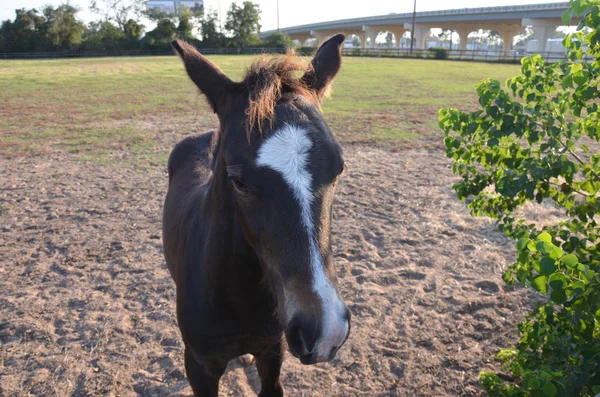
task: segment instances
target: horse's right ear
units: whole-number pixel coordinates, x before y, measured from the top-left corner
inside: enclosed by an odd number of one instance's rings
[[[222,111],[228,99],[234,84],[217,66],[205,57],[193,46],[182,40],[177,39],[171,43],[184,63],[187,72],[192,81],[195,83],[202,93],[206,95],[208,101],[216,114]]]

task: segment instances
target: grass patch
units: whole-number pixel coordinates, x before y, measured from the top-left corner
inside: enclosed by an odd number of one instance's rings
[[[174,57],[105,58],[53,60],[0,61],[0,135],[0,153],[11,155],[64,151],[84,160],[104,162],[119,158],[119,154],[127,153],[144,159],[165,157],[169,147],[157,149],[157,133],[166,125],[177,124],[180,119],[191,116],[215,123],[210,110],[187,77],[180,61]],[[491,77],[503,81],[519,72],[517,66],[509,65],[422,60],[348,57],[336,82],[332,98],[324,103],[325,116],[335,134],[344,142],[376,142],[383,145],[393,145],[437,133],[437,110],[442,107],[476,108],[475,85],[484,78]],[[253,56],[213,56],[213,60],[232,78],[239,79]],[[176,130],[182,134],[197,132],[191,124]]]

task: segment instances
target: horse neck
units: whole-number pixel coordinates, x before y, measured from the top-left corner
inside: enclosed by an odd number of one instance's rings
[[[205,214],[208,224],[206,229],[208,232],[205,257],[210,278],[217,285],[223,288],[229,289],[239,284],[246,286],[254,282],[259,283],[262,279],[262,271],[256,254],[245,238],[237,217],[232,188],[229,182],[221,150],[221,145],[217,145],[212,177],[210,182],[205,200]]]

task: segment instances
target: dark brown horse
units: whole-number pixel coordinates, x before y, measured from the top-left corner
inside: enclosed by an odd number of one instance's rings
[[[292,54],[276,58],[261,58],[253,63],[242,82],[234,82],[193,47],[182,41],[172,42],[191,79],[205,95],[220,121],[219,132],[188,137],[176,146],[168,159],[169,187],[164,209],[163,238],[166,261],[177,288],[177,316],[185,347],[185,364],[187,376],[196,396],[217,396],[219,381],[229,360],[245,354],[254,355],[262,386],[261,396],[283,396],[283,390],[279,378],[283,355],[283,336],[284,332],[291,353],[306,365],[332,360],[349,335],[351,315],[338,294],[331,245],[332,206],[335,184],[344,167],[342,150],[321,116],[320,103],[341,65],[340,46],[345,38],[340,33],[323,44],[309,65]]]

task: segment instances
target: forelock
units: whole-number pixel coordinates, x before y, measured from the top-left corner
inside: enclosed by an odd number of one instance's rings
[[[281,57],[265,56],[257,58],[246,71],[245,77],[242,83],[248,93],[249,105],[246,111],[247,119],[246,131],[249,139],[252,131],[256,129],[261,133],[266,129],[272,129],[276,105],[285,93],[295,93],[305,98],[320,110],[320,99],[315,91],[310,89],[302,77],[313,66],[298,56],[291,50]]]

